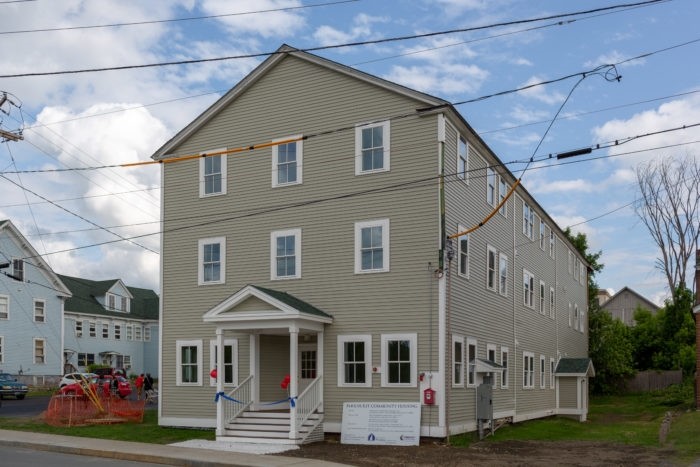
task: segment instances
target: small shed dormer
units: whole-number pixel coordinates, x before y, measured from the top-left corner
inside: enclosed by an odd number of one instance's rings
[[[131,302],[134,298],[133,296],[123,282],[119,279],[110,282],[109,287],[104,290],[104,294],[95,294],[96,299],[106,310],[125,313],[131,313]]]

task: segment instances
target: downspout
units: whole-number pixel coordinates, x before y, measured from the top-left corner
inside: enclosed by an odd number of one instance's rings
[[[438,272],[438,349],[439,399],[438,426],[446,427],[446,411],[445,402],[447,398],[445,381],[446,363],[446,281],[444,273],[444,264],[446,232],[444,178],[446,127],[445,114],[438,114],[438,131],[439,155],[438,162],[439,184],[439,229]]]
[[[517,346],[518,348],[517,334],[516,309],[517,311],[516,292],[516,273],[517,257],[518,253],[516,247],[516,234],[517,230],[516,209],[516,205],[515,198],[513,198],[513,207],[512,211],[513,215],[513,229],[512,233],[513,263],[512,288],[513,310],[513,335],[512,370],[512,378],[510,373],[508,376],[513,382],[513,405],[514,421],[517,414],[517,364],[518,360],[517,355]]]

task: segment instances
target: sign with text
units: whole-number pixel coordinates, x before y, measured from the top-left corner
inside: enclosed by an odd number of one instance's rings
[[[420,440],[420,424],[421,406],[420,402],[345,402],[343,406],[343,413],[341,431],[341,443],[348,444],[412,445],[418,445]]]

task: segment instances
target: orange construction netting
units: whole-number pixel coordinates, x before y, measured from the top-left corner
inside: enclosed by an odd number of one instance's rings
[[[82,426],[87,425],[130,422],[135,423],[141,423],[143,419],[145,400],[132,400],[122,399],[116,396],[101,394],[94,398],[89,395],[73,395],[55,394],[50,400],[45,416],[46,423],[53,426]]]

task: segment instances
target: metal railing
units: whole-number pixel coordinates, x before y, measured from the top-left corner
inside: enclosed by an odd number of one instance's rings
[[[224,398],[222,402],[224,403],[224,423],[226,424],[231,422],[247,409],[252,403],[252,391],[253,375],[250,375],[234,389],[227,394],[227,397],[240,402],[235,402]]]
[[[322,391],[322,376],[319,376],[310,383],[306,388],[298,397],[295,402],[296,408],[296,415],[295,419],[296,431],[298,433],[301,427],[322,403],[321,397]]]

